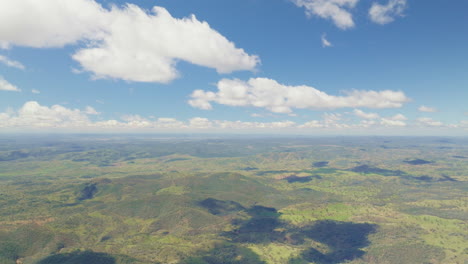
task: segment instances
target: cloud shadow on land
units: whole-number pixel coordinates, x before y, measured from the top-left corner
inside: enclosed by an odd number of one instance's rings
[[[279,219],[280,213],[274,208],[255,205],[245,210],[252,217],[246,220],[240,219],[235,219],[232,224],[238,227],[232,231],[222,233],[222,235],[228,238],[233,242],[240,243],[268,243],[274,241],[280,241],[284,239],[284,233],[275,229],[282,227],[283,223]]]
[[[213,214],[224,215],[227,213],[237,213],[242,211],[248,214],[250,218],[236,218],[231,223],[236,227],[231,231],[221,233],[225,238],[229,239],[230,243],[243,243],[266,244],[274,242],[295,245],[305,245],[311,240],[319,242],[329,248],[325,251],[311,247],[303,251],[300,256],[290,260],[289,264],[296,264],[313,262],[320,264],[336,264],[362,257],[366,253],[361,249],[369,246],[370,242],[367,237],[378,229],[376,224],[344,222],[329,220],[320,220],[310,225],[302,227],[294,227],[280,220],[281,213],[274,208],[256,205],[249,208],[242,208],[238,203],[231,201],[223,201],[210,198],[198,203]],[[206,207],[206,200],[213,206]],[[236,262],[219,262],[222,263],[238,263]],[[235,210],[226,210],[231,209],[234,204]],[[201,263],[213,263],[211,262],[198,262]]]
[[[100,253],[89,251],[75,251],[77,252],[58,254],[52,255],[41,260],[36,264],[85,264],[83,263],[90,264],[116,264],[115,258],[108,254],[104,253]]]
[[[246,209],[240,204],[236,202],[232,201],[227,201],[219,200],[212,198],[208,198],[204,200],[199,202],[198,205],[208,210],[211,214],[216,215],[226,215],[244,210]]]
[[[233,244],[229,243],[223,243],[217,245],[211,250],[204,252],[200,252],[194,257],[190,257],[187,259],[180,262],[180,264],[245,264],[266,264],[266,262],[262,261],[259,256],[250,249]]]
[[[365,253],[362,248],[366,247],[371,243],[368,239],[368,235],[376,232],[377,226],[373,224],[363,223],[342,222],[327,220],[322,220],[309,227],[304,228],[300,231],[300,235],[311,239],[326,245],[330,248],[329,252],[324,253],[314,248],[310,248],[303,252],[300,257],[291,260],[289,264],[303,263],[303,261],[312,262],[319,264],[336,264],[362,257]]]
[[[142,262],[134,258],[124,255],[113,255],[105,253],[99,252],[95,252],[88,250],[83,251],[77,250],[77,251],[66,253],[53,254],[43,259],[35,264],[141,264]],[[153,263],[158,264],[158,262]]]

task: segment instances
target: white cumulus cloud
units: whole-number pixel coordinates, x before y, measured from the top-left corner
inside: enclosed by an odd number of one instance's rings
[[[88,125],[90,121],[85,113],[78,109],[71,109],[58,105],[54,105],[50,107],[42,106],[37,101],[28,101],[15,113],[10,113],[7,119],[0,124],[0,127],[30,127],[43,128],[66,127],[75,127]]]
[[[323,128],[324,126],[325,125],[321,122],[317,120],[312,120],[310,121],[309,121],[299,126],[299,128]]]
[[[344,129],[353,127],[353,125],[342,122],[342,115],[338,113],[324,113],[322,116],[322,120],[312,120],[298,126],[298,128],[325,128],[340,129]]]
[[[402,114],[376,119],[364,119],[357,123],[347,117],[348,113],[325,112],[320,120],[312,120],[302,123],[286,120],[271,122],[258,122],[209,119],[204,117],[194,117],[184,121],[169,117],[158,117],[150,116],[149,118],[138,115],[124,115],[116,119],[103,119],[102,116],[97,117],[98,112],[92,107],[88,106],[83,109],[70,108],[60,105],[44,106],[35,101],[28,101],[17,110],[8,107],[4,112],[0,112],[0,132],[23,131],[33,132],[37,131],[84,132],[121,132],[125,133],[130,132],[226,132],[269,132],[320,133],[341,133],[345,134],[354,133],[363,134],[382,133],[387,134],[392,131],[410,131],[407,129],[422,129],[436,131],[445,128],[450,128],[452,132],[456,134],[464,133],[468,127],[468,120],[462,120],[455,124],[447,124],[424,117],[420,118],[409,124],[405,122],[407,118]]]
[[[328,39],[327,41],[326,34],[322,34],[321,38],[322,46],[323,47],[331,47],[333,46],[331,42]]]
[[[0,77],[0,91],[11,91],[20,92],[21,90],[17,87],[14,85],[10,83],[1,76]]]
[[[305,8],[307,16],[317,16],[325,19],[329,19],[333,21],[336,26],[342,29],[346,29],[354,27],[354,23],[352,15],[350,11],[357,4],[359,0],[289,0],[294,3],[299,7]]]
[[[155,6],[150,12],[132,4],[128,4],[122,7],[113,6],[109,11],[93,0],[44,0],[38,1],[30,0],[0,1],[0,47],[7,48],[14,45],[41,48],[56,47],[83,42],[85,46],[72,55],[73,59],[80,63],[83,71],[91,72],[94,78],[111,78],[141,82],[157,82],[166,83],[178,77],[179,73],[176,68],[177,61],[182,60],[197,65],[216,69],[220,73],[228,73],[240,70],[254,70],[259,63],[258,56],[248,54],[215,30],[206,22],[198,20],[194,15],[181,19],[175,18],[164,8]]]
[[[399,121],[406,121],[407,119],[407,117],[402,114],[397,114],[393,116],[388,119]]]
[[[407,119],[408,118],[401,114],[396,114],[395,116],[389,117],[381,118],[380,124],[385,126],[396,127],[403,127],[407,126],[406,122],[403,122],[407,120]]]
[[[17,68],[20,69],[24,70],[25,68],[25,66],[21,63],[17,61],[9,59],[8,57],[1,55],[0,56],[0,63],[2,63],[9,67]]]
[[[201,117],[194,117],[185,122],[172,118],[164,117],[148,119],[139,115],[122,115],[119,120],[111,119],[107,120],[93,121],[91,117],[100,114],[93,108],[88,106],[81,110],[68,108],[60,105],[44,106],[35,101],[28,101],[19,110],[8,109],[4,112],[0,112],[0,128],[5,129],[19,129],[44,130],[85,131],[105,131],[109,132],[126,131],[170,131],[193,130],[201,130],[209,131],[216,130],[247,129],[278,129],[295,127],[295,123],[291,121],[269,122],[252,122],[219,120],[212,120]]]
[[[0,44],[5,48],[15,45],[39,48],[56,47],[62,47],[68,44],[73,44],[81,40],[89,38],[95,39],[96,35],[102,33],[106,23],[108,12],[93,0],[43,0],[39,1],[33,0],[17,0],[11,1],[5,0],[0,2]]]
[[[398,120],[393,120],[385,118],[382,118],[381,120],[381,124],[385,126],[389,126],[404,127],[406,126],[406,122]]]
[[[100,113],[96,111],[93,107],[89,106],[86,106],[85,110],[84,112],[89,115],[99,115]]]
[[[361,120],[361,122],[357,125],[364,128],[367,128],[377,125],[377,122],[373,120]]]
[[[396,16],[402,16],[407,4],[406,0],[389,0],[387,4],[384,5],[374,2],[369,10],[369,16],[372,21],[376,23],[381,25],[386,24],[393,22]]]
[[[213,127],[213,123],[208,119],[206,118],[196,117],[189,120],[189,126],[193,128],[197,128],[202,129],[212,128]]]
[[[437,109],[432,107],[428,107],[423,105],[424,106],[420,106],[418,109],[418,111],[423,112],[437,112]]]
[[[353,113],[357,116],[364,119],[375,119],[379,118],[379,115],[376,113],[367,113],[363,111],[358,109],[354,109]]]
[[[212,102],[225,105],[234,106],[245,106],[263,108],[276,113],[291,113],[293,108],[304,109],[332,109],[350,107],[385,108],[396,108],[400,107],[409,100],[403,92],[387,90],[381,91],[372,91],[354,90],[345,92],[345,96],[334,96],[309,86],[289,86],[281,84],[274,80],[266,78],[252,78],[247,82],[236,79],[222,79],[217,84],[218,92],[196,90],[191,94],[191,98],[188,103],[194,107],[207,110],[212,109]]]
[[[417,119],[418,124],[422,126],[437,127],[443,126],[444,124],[442,122],[434,120],[431,118],[426,117],[422,117]]]
[[[158,118],[154,123],[156,127],[164,129],[180,129],[187,128],[186,124],[185,124],[181,121],[178,120],[174,118]]]
[[[216,126],[222,129],[277,129],[294,127],[296,123],[291,121],[282,121],[265,123],[261,122],[254,122],[232,121],[222,121],[216,120],[218,121],[215,121]]]

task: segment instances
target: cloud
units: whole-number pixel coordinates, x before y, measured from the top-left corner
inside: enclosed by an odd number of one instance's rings
[[[154,123],[156,127],[163,129],[183,129],[188,127],[181,121],[177,120],[173,118],[158,118]]]
[[[144,120],[135,120],[133,121],[129,121],[125,124],[120,125],[123,126],[127,126],[133,128],[144,128],[151,127],[151,122]]]
[[[407,120],[407,116],[406,118],[403,114],[397,114],[393,116],[388,119],[399,121],[405,121]]]
[[[224,129],[274,129],[289,128],[293,127],[297,124],[296,123],[291,121],[283,121],[266,123],[258,122],[253,122],[231,121],[215,121],[215,123],[219,128]]]
[[[393,127],[404,127],[407,125],[404,121],[408,120],[407,119],[404,115],[400,114],[393,115],[395,116],[385,118],[381,118],[380,124],[386,126]]]
[[[91,72],[94,78],[110,78],[141,82],[153,82],[168,83],[179,76],[176,66],[180,60],[197,65],[216,69],[218,73],[229,73],[240,70],[254,70],[260,61],[257,56],[248,54],[215,30],[206,22],[198,20],[194,15],[180,19],[175,18],[164,8],[155,6],[151,11],[144,10],[135,5],[129,4],[122,7],[113,6],[109,11],[93,0],[68,0],[66,5],[60,0],[15,0],[0,5],[0,47],[9,47],[15,45],[39,48],[60,47],[81,43],[85,44],[83,48],[77,50],[72,56],[82,67],[81,71]]]
[[[40,91],[36,89],[32,89],[31,92],[34,94],[40,94]]]
[[[323,116],[323,122],[325,126],[325,127],[336,126],[336,125],[341,119],[341,114],[329,113],[325,113]]]
[[[329,42],[326,38],[326,34],[322,34],[321,38],[322,46],[323,47],[331,47],[333,46],[332,43]]]
[[[384,25],[394,21],[394,17],[399,16],[403,16],[403,12],[405,9],[407,4],[406,0],[389,0],[386,5],[382,5],[378,3],[374,2],[369,10],[369,16],[372,21],[378,24]]]
[[[342,115],[338,113],[324,113],[322,116],[322,120],[311,120],[301,125],[296,126],[301,129],[308,128],[323,128],[342,129],[351,128],[356,126],[352,124],[347,124],[341,121],[343,120]]]
[[[418,109],[418,111],[423,112],[437,112],[437,109],[432,107],[428,107],[423,105],[424,106],[420,106]]]
[[[89,106],[86,106],[85,111],[84,109],[84,113],[86,113],[88,115],[99,115],[100,113],[96,111],[93,107]]]
[[[7,118],[0,123],[0,127],[27,127],[44,128],[85,126],[90,122],[86,114],[78,109],[71,109],[58,105],[54,105],[51,107],[41,106],[37,101],[28,101],[18,111],[17,113],[9,113]]]
[[[333,21],[336,26],[342,29],[346,29],[354,27],[354,22],[351,14],[349,10],[355,7],[355,6],[359,0],[290,0],[299,7],[304,7],[308,16],[317,16],[325,19],[329,19]]]
[[[406,126],[406,123],[402,121],[397,120],[393,120],[384,118],[382,118],[380,123],[385,126],[393,126],[402,127]]]
[[[450,128],[453,133],[463,134],[468,127],[468,120],[461,120],[458,124],[446,125],[428,118],[419,118],[413,124],[407,125],[404,121],[408,119],[401,114],[379,119],[365,119],[358,123],[354,123],[343,114],[337,113],[323,113],[321,120],[310,120],[301,124],[290,120],[285,120],[273,122],[257,122],[221,120],[213,120],[203,117],[194,117],[184,121],[168,117],[154,117],[146,118],[139,115],[124,115],[117,119],[102,120],[102,116],[97,117],[98,112],[90,106],[80,109],[67,108],[61,105],[44,106],[35,101],[29,101],[17,110],[9,108],[5,111],[0,113],[0,132],[25,131],[32,132],[43,131],[66,132],[104,132],[108,133],[131,132],[228,132],[255,132],[276,133],[280,131],[298,133],[317,133],[372,134],[388,134],[397,131],[393,129],[400,131],[404,126],[405,130],[422,128],[426,131],[431,128],[433,133],[439,134],[440,128]]]
[[[134,5],[129,5],[123,9],[114,8],[111,13],[114,22],[108,28],[109,32],[98,45],[78,51],[73,57],[81,64],[84,70],[92,72],[96,78],[117,78],[131,81],[150,82],[159,82],[166,83],[174,79],[179,75],[175,67],[178,59],[198,65],[214,68],[220,73],[228,73],[238,70],[253,70],[259,62],[258,57],[248,55],[241,49],[236,48],[233,43],[214,30],[205,22],[198,21],[195,16],[189,18],[179,19],[173,18],[166,9],[159,7],[152,8],[154,15],[148,13]]]
[[[145,121],[147,120],[139,115],[125,115],[121,116],[121,118],[122,120],[128,122],[141,121]]]
[[[378,124],[376,121],[372,120],[361,120],[361,122],[357,125],[363,128],[367,128],[372,127]]]
[[[387,90],[383,91],[372,91],[354,90],[345,92],[345,96],[333,96],[309,86],[288,86],[281,84],[274,80],[265,78],[252,78],[247,82],[237,79],[223,79],[217,83],[218,92],[196,90],[192,93],[189,102],[192,107],[208,110],[212,109],[212,102],[220,104],[232,106],[253,107],[264,108],[272,112],[279,113],[291,113],[293,108],[302,109],[332,109],[350,107],[389,108],[396,108],[400,107],[409,100],[403,92]]]
[[[0,91],[11,91],[20,92],[21,90],[17,87],[7,81],[1,76],[0,77]]]
[[[355,127],[354,125],[342,123],[342,115],[338,113],[324,113],[322,116],[322,120],[312,120],[298,126],[298,128],[326,128],[339,129],[343,129]]]
[[[193,128],[204,129],[212,128],[213,127],[213,123],[209,120],[210,119],[197,117],[189,120],[189,126]]]
[[[6,57],[7,56],[0,55],[0,63],[2,63],[9,67],[11,67],[16,68],[24,70],[25,68],[25,66],[21,63],[17,61],[12,60]]]
[[[13,45],[41,48],[62,47],[68,44],[74,44],[80,40],[89,39],[95,39],[97,35],[102,34],[108,19],[109,12],[105,10],[97,2],[90,0],[69,0],[65,3],[60,0],[43,0],[39,1],[31,0],[17,0],[13,1],[3,1],[0,5],[0,43],[3,43],[2,47],[9,47]]]
[[[312,120],[310,121],[305,123],[299,126],[299,128],[322,128],[324,127],[323,123],[317,120]]]
[[[277,122],[251,122],[220,120],[211,120],[201,117],[194,117],[185,122],[173,118],[163,117],[150,119],[136,115],[124,115],[118,120],[113,119],[96,121],[91,120],[93,116],[99,114],[96,110],[89,106],[82,110],[67,108],[60,105],[44,106],[35,101],[28,101],[17,111],[10,109],[0,114],[0,128],[4,129],[31,129],[31,131],[42,130],[67,131],[105,131],[109,132],[128,131],[165,131],[169,130],[173,131],[188,130],[228,130],[235,129],[239,130],[246,129],[279,129],[296,127],[296,123],[288,120]]]
[[[433,120],[434,119],[426,117],[422,117],[417,119],[417,123],[422,126],[437,127],[443,126],[444,124],[442,122]]]
[[[9,110],[0,114],[0,128],[19,129],[23,129],[27,128],[33,131],[39,129],[44,129],[48,130],[53,129],[70,130],[74,131],[78,130],[101,131],[115,132],[117,128],[126,130],[131,129],[156,128],[162,129],[167,128],[183,128],[185,125],[181,122],[171,118],[160,118],[154,121],[151,121],[137,115],[129,115],[123,116],[121,121],[115,120],[93,121],[92,117],[100,113],[90,106],[86,106],[84,110],[67,108],[60,105],[44,106],[35,101],[28,101],[17,111]]]
[[[376,113],[367,113],[363,111],[358,109],[354,109],[353,113],[357,116],[364,119],[375,119],[379,118],[379,115]]]

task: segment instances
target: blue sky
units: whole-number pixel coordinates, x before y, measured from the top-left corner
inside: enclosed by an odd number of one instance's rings
[[[468,2],[463,0],[442,1],[388,0],[205,0],[195,1],[169,0],[110,1],[82,0],[55,0],[0,1],[0,132],[180,132],[324,134],[467,135],[468,119]]]

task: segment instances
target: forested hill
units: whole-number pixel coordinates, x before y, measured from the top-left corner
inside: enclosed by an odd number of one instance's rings
[[[42,137],[4,136],[0,140],[0,264],[130,264],[179,263],[183,264],[254,263],[303,264],[376,263],[463,263],[466,259],[468,168],[468,138],[337,137],[319,138],[295,137],[215,137],[209,138],[99,135]]]

